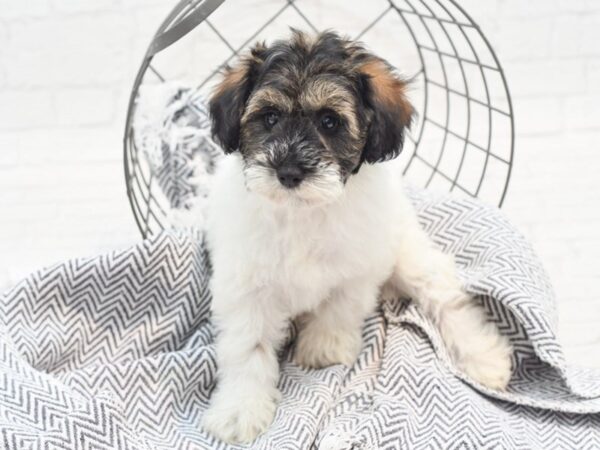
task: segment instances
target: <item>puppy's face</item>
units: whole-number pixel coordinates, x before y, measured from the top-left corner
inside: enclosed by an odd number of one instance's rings
[[[210,108],[213,124],[213,134],[227,152],[240,151],[244,162],[244,172],[248,189],[266,196],[274,201],[313,205],[326,204],[340,196],[349,177],[358,171],[363,162],[373,163],[396,157],[401,150],[405,128],[409,125],[413,110],[405,96],[405,83],[395,75],[387,63],[365,51],[362,46],[331,33],[321,34],[313,38],[294,30],[291,40],[275,42],[270,48],[258,43],[235,67],[227,69],[223,80],[211,97]]]

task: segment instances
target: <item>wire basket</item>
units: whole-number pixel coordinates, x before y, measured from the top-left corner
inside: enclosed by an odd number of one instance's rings
[[[219,71],[245,49],[258,40],[270,41],[289,35],[289,26],[308,31],[332,29],[362,41],[375,53],[386,59],[412,81],[409,96],[417,112],[417,120],[408,136],[398,162],[401,173],[414,185],[482,199],[486,202],[501,206],[505,198],[512,167],[514,144],[513,112],[508,88],[500,63],[483,33],[465,11],[452,0],[382,0],[369,2],[341,0],[248,0],[242,2],[225,2],[221,0],[185,0],[178,3],[159,28],[147,51],[136,77],[130,100],[124,138],[124,161],[127,192],[136,221],[144,237],[169,227],[169,210],[172,206],[157,181],[153,168],[140,152],[134,138],[134,119],[142,86],[173,80],[184,80],[207,95],[218,79]]]

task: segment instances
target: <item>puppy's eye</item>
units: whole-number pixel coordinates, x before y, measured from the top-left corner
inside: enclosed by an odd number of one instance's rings
[[[333,130],[338,126],[339,122],[338,118],[335,115],[331,114],[324,114],[321,118],[321,126],[324,130],[328,131],[332,131]]]
[[[264,122],[266,127],[269,129],[273,128],[277,123],[279,119],[279,113],[275,111],[270,111],[264,114]]]

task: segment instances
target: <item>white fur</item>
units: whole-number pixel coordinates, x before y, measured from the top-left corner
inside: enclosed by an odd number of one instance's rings
[[[321,367],[337,363],[352,364],[361,348],[361,330],[365,317],[374,310],[383,286],[387,295],[412,297],[437,325],[456,365],[478,382],[493,389],[504,389],[511,375],[510,345],[494,325],[486,320],[485,312],[465,293],[456,275],[453,260],[436,249],[420,227],[410,202],[403,192],[399,175],[390,162],[363,166],[358,174],[351,176],[344,187],[314,198],[300,189],[288,193],[266,174],[246,173],[239,153],[224,158],[215,176],[209,203],[208,238],[214,269],[212,281],[213,318],[218,330],[216,345],[219,379],[210,407],[203,419],[204,427],[219,438],[231,442],[249,442],[266,429],[273,419],[279,394],[277,390],[278,368],[276,353],[289,321],[297,317],[302,327],[296,344],[295,361],[305,366]]]

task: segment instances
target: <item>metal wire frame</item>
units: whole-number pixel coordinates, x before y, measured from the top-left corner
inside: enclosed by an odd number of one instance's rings
[[[449,191],[455,190],[472,197],[479,196],[487,174],[490,160],[494,160],[507,168],[504,179],[494,181],[502,184],[497,202],[500,207],[506,196],[511,173],[514,153],[514,122],[512,105],[505,76],[497,57],[488,40],[468,14],[453,0],[381,0],[387,3],[387,7],[354,37],[362,38],[389,14],[396,13],[413,39],[422,68],[414,77],[423,79],[423,103],[418,112],[422,119],[419,128],[408,137],[415,147],[403,170],[407,176],[417,162],[432,171],[423,185],[428,186],[438,177],[450,184]],[[284,0],[271,16],[240,45],[236,47],[211,23],[209,17],[225,0],[182,0],[173,10],[158,29],[138,71],[130,97],[124,137],[124,164],[127,192],[136,222],[144,238],[154,231],[168,227],[168,207],[148,165],[138,157],[138,152],[133,137],[133,120],[139,88],[147,74],[153,74],[160,82],[166,79],[151,63],[158,52],[173,44],[199,24],[204,22],[227,48],[231,53],[200,82],[198,88],[204,87],[230,62],[288,9],[293,9],[311,30],[318,31],[312,20],[300,9],[300,0]],[[484,154],[484,160],[475,189],[469,189],[461,184],[461,176],[464,172],[466,155],[470,147]],[[509,122],[508,139],[509,150],[507,158],[492,152],[492,134],[495,114],[505,117]],[[473,113],[471,102],[485,108],[488,127],[487,142],[483,146],[470,139]],[[465,135],[460,134],[450,128],[451,107],[450,94],[463,98],[467,106]],[[449,135],[463,142],[458,165],[454,173],[446,173],[440,168]],[[428,161],[419,145],[431,126],[443,132],[438,156],[434,162]],[[432,85],[445,91],[444,118],[443,124],[430,117],[429,91]],[[466,69],[468,65],[476,68],[484,87],[484,99],[473,97]],[[498,94],[497,90],[493,93],[486,76],[486,70],[497,73],[500,77],[503,92],[499,93],[506,103],[504,108],[494,105],[493,96]],[[449,81],[449,69],[444,58],[450,58],[457,62],[464,92],[451,87]],[[457,28],[470,49],[473,58],[462,56],[446,27]],[[443,83],[432,79],[426,56],[428,52],[436,57],[442,72]],[[412,23],[415,19],[419,24],[430,44],[424,44],[417,28]],[[481,42],[475,44],[465,30],[473,31]],[[492,61],[484,62],[478,51],[486,51]],[[443,43],[449,45],[451,52],[441,49]],[[434,30],[432,24],[437,24],[438,30]]]

